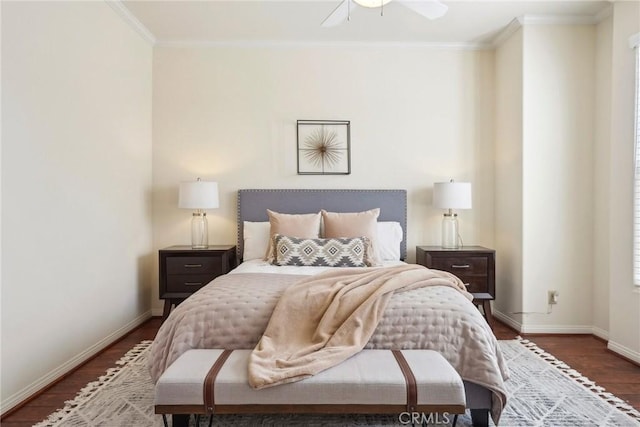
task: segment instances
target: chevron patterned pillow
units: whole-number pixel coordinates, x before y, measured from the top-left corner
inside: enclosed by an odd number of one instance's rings
[[[370,239],[365,237],[345,238],[309,239],[290,237],[277,234],[272,238],[275,249],[275,258],[272,264],[280,266],[316,266],[339,267],[366,267],[365,261]]]

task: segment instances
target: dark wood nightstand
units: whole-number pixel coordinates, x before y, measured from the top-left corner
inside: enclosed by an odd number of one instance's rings
[[[495,250],[479,246],[467,246],[457,249],[447,249],[436,246],[416,246],[416,259],[417,263],[433,269],[446,271],[455,274],[467,285],[467,289],[474,297],[473,303],[478,306],[482,305],[485,317],[490,326],[493,327],[490,301],[495,299]]]
[[[209,246],[205,249],[193,249],[189,246],[173,246],[159,250],[159,298],[165,300],[163,314],[163,321],[167,318],[173,305],[177,305],[215,278],[228,272],[236,266],[236,247],[232,245],[220,245],[218,246]]]

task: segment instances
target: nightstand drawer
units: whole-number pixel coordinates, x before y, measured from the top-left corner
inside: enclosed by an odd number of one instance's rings
[[[465,285],[468,292],[473,294],[473,303],[478,306],[482,306],[482,310],[489,325],[493,322],[492,318],[490,301],[495,299],[495,250],[480,246],[467,246],[456,249],[443,248],[435,246],[416,246],[416,263],[429,268],[450,272],[460,278]]]
[[[186,293],[193,293],[213,280],[217,276],[208,274],[202,275],[188,274],[190,275],[171,275],[167,277],[167,292]]]
[[[458,276],[464,284],[470,286],[466,286],[466,290],[471,293],[489,293],[489,283],[487,278],[472,277],[462,276]]]
[[[200,249],[195,249],[189,246],[172,246],[159,250],[159,297],[164,300],[163,321],[169,315],[172,306],[177,305],[217,277],[227,273],[236,266],[236,247],[232,245],[215,245]]]
[[[223,274],[222,257],[220,256],[197,257],[191,256],[173,256],[166,259],[167,274],[171,275],[178,274],[196,274],[219,275]]]
[[[488,271],[488,258],[484,256],[446,257],[434,256],[436,257],[432,257],[432,262],[430,268],[448,271],[457,275],[457,276],[468,275],[487,275]]]

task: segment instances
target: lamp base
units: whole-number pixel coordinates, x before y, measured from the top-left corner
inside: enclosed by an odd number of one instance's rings
[[[458,229],[459,231],[457,216],[457,214],[453,213],[445,213],[443,218],[442,225],[442,247],[448,249],[459,249],[459,240],[458,238],[459,234]]]
[[[193,249],[204,249],[208,247],[208,228],[206,214],[207,213],[199,211],[193,213],[191,225],[191,240]]]

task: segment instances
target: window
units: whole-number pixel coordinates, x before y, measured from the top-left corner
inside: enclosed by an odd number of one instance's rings
[[[629,39],[630,46],[635,49],[636,61],[636,79],[635,102],[635,165],[634,188],[634,280],[634,284],[640,287],[640,32]]]

